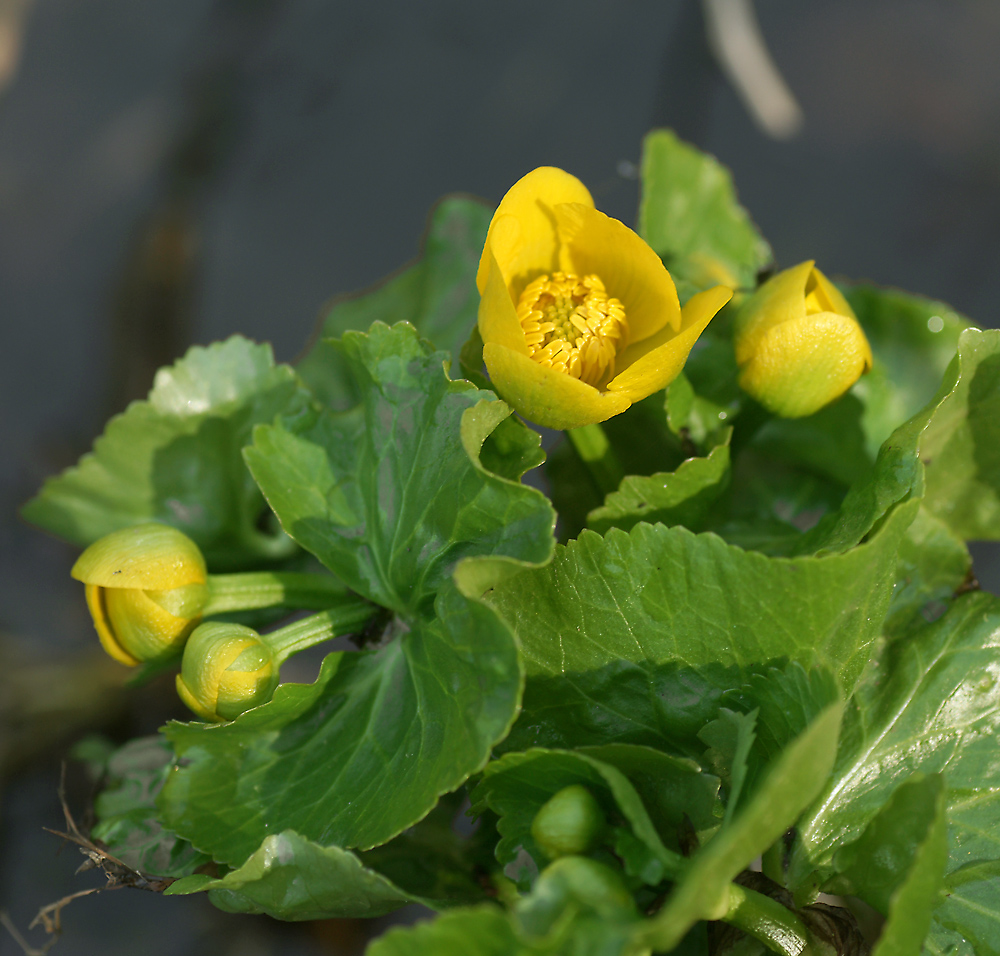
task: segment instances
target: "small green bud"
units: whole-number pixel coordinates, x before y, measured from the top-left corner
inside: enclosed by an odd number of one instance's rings
[[[635,900],[617,871],[588,857],[565,856],[548,865],[540,874],[539,885],[560,882],[576,899],[595,910],[609,915],[621,911],[635,911]]]
[[[773,276],[748,299],[738,314],[734,340],[740,387],[772,412],[782,417],[792,418],[810,415],[839,397],[873,366],[871,348],[849,304],[837,289],[810,260]]]
[[[603,811],[591,793],[583,785],[574,784],[561,789],[540,808],[531,825],[531,833],[536,843],[550,859],[556,859],[565,856],[582,854],[593,848],[603,833],[606,823]]]
[[[197,545],[179,530],[166,525],[150,523],[119,530],[100,539],[85,550],[72,568],[71,575],[84,583],[87,602],[102,646],[111,657],[127,665],[166,658],[176,654],[200,619],[208,598],[207,571],[204,559]]]
[[[279,676],[271,647],[252,629],[231,623],[209,622],[196,627],[185,646],[180,675],[176,678],[177,692],[186,705],[198,716],[210,721],[230,721],[249,709],[270,700],[278,681]]]

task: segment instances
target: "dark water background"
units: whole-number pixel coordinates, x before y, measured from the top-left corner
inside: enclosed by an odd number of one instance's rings
[[[757,10],[770,50],[806,115],[802,133],[788,142],[772,141],[757,129],[707,51],[699,6],[691,0],[553,0],[549,2],[236,0],[0,0],[0,23],[22,8],[24,32],[0,29],[0,67],[11,37],[21,39],[20,60],[0,95],[0,499],[0,624],[6,643],[50,662],[93,641],[79,588],[67,577],[74,551],[17,521],[14,512],[46,476],[76,460],[112,414],[149,388],[153,368],[197,344],[238,332],[273,342],[279,360],[295,358],[329,297],[368,285],[414,256],[428,209],[443,192],[464,191],[497,202],[511,182],[538,164],[562,165],[588,183],[600,208],[631,224],[638,195],[632,171],[645,130],[667,124],[732,167],[740,195],[785,266],[813,257],[828,274],[870,279],[943,299],[984,326],[1000,326],[1000,7],[989,0],[757,0]],[[170,899],[126,890],[79,901],[67,910],[56,956],[358,952],[363,933],[355,924],[288,928],[261,918],[223,917],[200,898]],[[39,905],[96,881],[71,875],[81,858],[39,828],[62,825],[56,794],[59,755],[49,752],[11,772],[0,803],[0,903],[23,929]],[[169,695],[133,696],[111,729],[121,736],[152,729],[170,712]],[[987,588],[1000,589],[994,546],[976,546],[977,570]],[[0,956],[20,951],[0,930]]]

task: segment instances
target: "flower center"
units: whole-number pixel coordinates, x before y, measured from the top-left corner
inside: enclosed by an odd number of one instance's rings
[[[551,367],[593,386],[614,374],[615,357],[628,343],[628,328],[624,307],[618,299],[609,297],[600,278],[595,275],[579,276],[569,273],[555,272],[535,278],[520,296],[516,310],[528,347],[530,357],[543,366]]]

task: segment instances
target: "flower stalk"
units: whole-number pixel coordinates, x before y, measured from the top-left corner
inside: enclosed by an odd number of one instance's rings
[[[577,453],[587,468],[602,495],[606,495],[618,489],[624,477],[624,470],[601,425],[597,422],[567,430],[567,435]]]
[[[350,593],[344,585],[329,574],[263,571],[257,572],[207,575],[208,597],[202,613],[203,617],[238,611],[277,607],[284,607],[308,610],[321,610],[344,600]]]

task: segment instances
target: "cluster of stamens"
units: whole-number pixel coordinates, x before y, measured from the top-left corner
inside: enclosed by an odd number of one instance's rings
[[[520,296],[516,310],[532,360],[544,366],[551,367],[595,387],[613,376],[616,355],[628,345],[628,329],[624,307],[618,299],[609,297],[600,278],[595,275],[579,276],[569,273],[556,272],[535,278]]]

